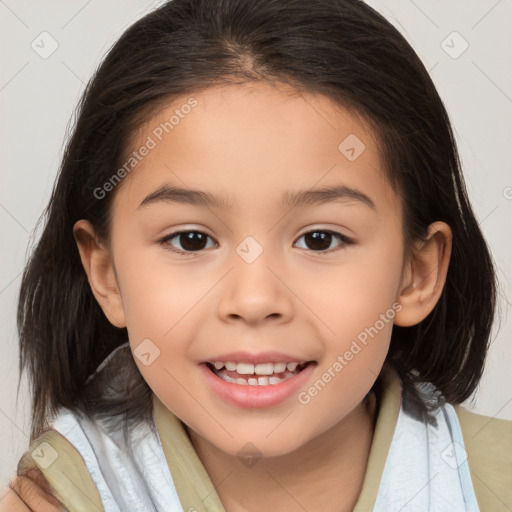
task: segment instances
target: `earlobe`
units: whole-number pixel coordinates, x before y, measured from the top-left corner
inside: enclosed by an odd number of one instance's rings
[[[394,324],[406,327],[418,324],[433,310],[441,295],[446,281],[452,246],[452,233],[450,228],[446,223],[438,221],[430,225],[426,239],[418,242],[414,248],[405,266],[397,301],[402,305],[402,309],[396,314]]]
[[[93,227],[89,221],[83,219],[76,222],[73,228],[73,232],[78,248],[83,267],[87,275],[92,292],[107,318],[116,327],[126,327],[124,310],[121,295],[118,286],[111,255],[105,246],[99,242]]]

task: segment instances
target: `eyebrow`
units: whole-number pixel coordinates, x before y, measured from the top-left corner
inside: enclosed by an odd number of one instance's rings
[[[282,196],[280,207],[290,209],[336,201],[348,201],[355,200],[371,208],[376,211],[377,209],[374,203],[369,196],[358,190],[344,185],[338,185],[336,186],[292,192],[287,192]],[[162,202],[170,202],[221,209],[229,209],[232,205],[232,201],[226,195],[216,196],[207,192],[167,185],[163,185],[147,196],[146,196],[137,209],[153,203]]]

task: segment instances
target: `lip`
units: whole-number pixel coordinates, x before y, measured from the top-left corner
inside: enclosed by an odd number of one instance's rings
[[[283,402],[295,393],[308,379],[311,375],[316,365],[312,360],[305,368],[296,375],[284,381],[274,385],[258,386],[245,385],[226,382],[210,370],[206,363],[201,363],[199,367],[203,374],[211,390],[229,404],[244,408],[262,408],[274,406]],[[298,361],[292,358],[276,362],[285,362]],[[270,362],[269,358],[258,362]],[[233,357],[234,353],[228,356]],[[241,363],[241,358],[237,360]]]
[[[255,354],[243,351],[239,351],[213,357],[202,362],[205,363],[207,362],[212,364],[217,361],[224,362],[240,362],[256,364],[265,363],[280,363],[297,362],[300,364],[309,361],[301,357],[297,357],[293,355],[287,354],[281,352],[269,351],[263,353]]]

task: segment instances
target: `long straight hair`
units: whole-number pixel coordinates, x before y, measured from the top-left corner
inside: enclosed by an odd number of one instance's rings
[[[88,219],[103,239],[109,238],[111,206],[115,190],[98,199],[97,190],[121,167],[133,133],[152,115],[175,98],[190,96],[215,84],[261,81],[291,85],[295,90],[321,94],[367,120],[375,132],[385,167],[384,172],[403,202],[405,247],[424,236],[430,223],[440,220],[449,224],[453,233],[453,246],[446,284],[437,305],[425,320],[413,327],[394,327],[387,361],[395,368],[407,389],[422,381],[434,384],[448,403],[461,403],[473,393],[482,375],[495,309],[495,274],[489,251],[468,200],[456,146],[447,112],[424,65],[402,35],[376,11],[359,0],[172,0],[137,21],[113,45],[87,86],[77,108],[74,127],[67,144],[58,176],[43,218],[43,231],[23,274],[19,302],[20,371],[28,371],[33,399],[31,436],[35,439],[61,405],[77,413],[106,418],[120,417],[129,424],[151,416],[151,390],[138,371],[128,346],[128,331],[111,326],[93,296],[71,231],[76,220]],[[94,379],[87,380],[107,354],[124,345]]]

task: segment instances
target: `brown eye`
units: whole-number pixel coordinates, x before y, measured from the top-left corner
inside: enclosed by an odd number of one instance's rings
[[[210,236],[203,232],[191,230],[189,231],[181,231],[173,233],[162,240],[162,243],[166,243],[169,249],[181,253],[196,252],[205,249]],[[175,247],[175,243],[171,241],[176,240],[180,247]]]
[[[341,243],[335,246],[334,250],[341,248],[354,242],[340,233],[326,230],[314,230],[316,231],[311,231],[304,234],[298,239],[304,238],[306,248],[314,251],[315,252],[326,252],[329,248],[334,240],[338,239]]]

